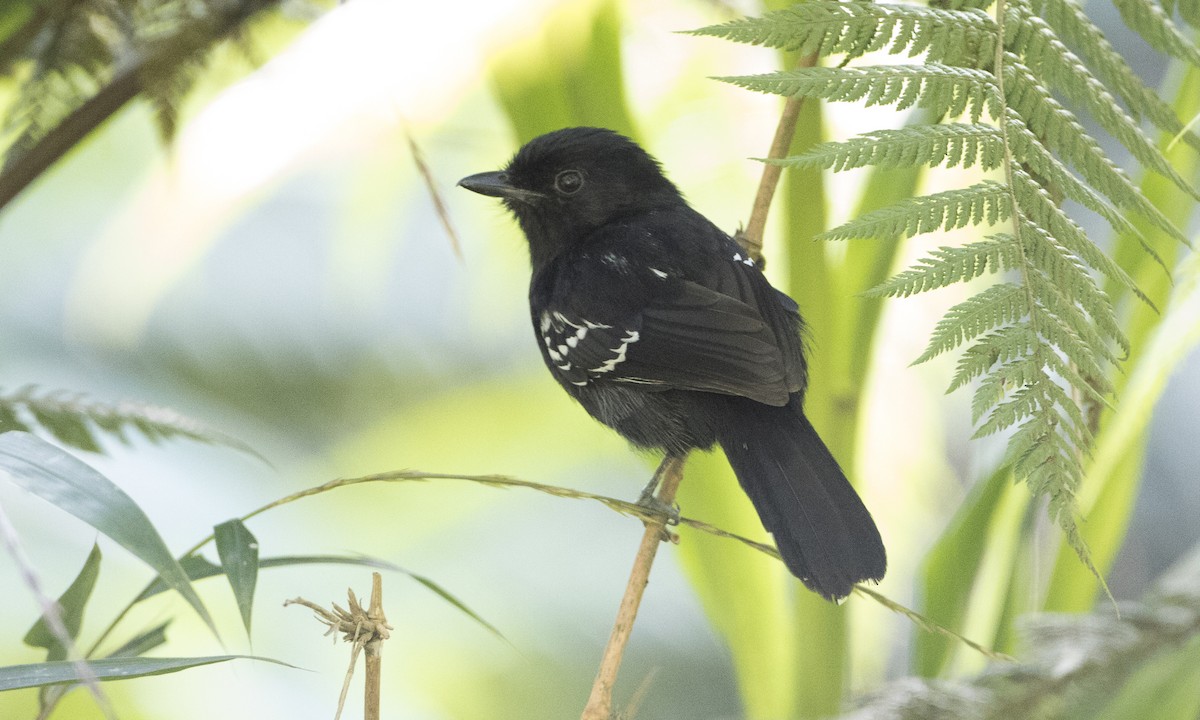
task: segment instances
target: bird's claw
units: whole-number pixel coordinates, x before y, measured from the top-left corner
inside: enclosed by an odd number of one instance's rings
[[[662,517],[666,526],[675,526],[679,524],[681,515],[678,503],[666,503],[660,500],[651,492],[643,491],[636,504],[655,515]]]

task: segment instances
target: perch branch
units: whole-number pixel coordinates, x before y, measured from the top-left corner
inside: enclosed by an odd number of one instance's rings
[[[782,166],[765,163],[756,194],[750,217],[745,228],[736,234],[735,239],[746,249],[752,260],[761,264],[763,239],[768,213],[781,176]],[[803,98],[799,96],[787,97],[768,155],[768,159],[781,159],[788,154],[795,132],[800,112],[803,106]],[[798,64],[799,67],[812,67],[817,62],[816,54],[803,57]]]
[[[667,518],[662,516],[646,522],[645,530],[608,643],[604,651],[588,702],[581,716],[581,720],[609,720],[612,716],[612,695],[618,672],[648,580],[650,571],[660,543],[667,534],[666,528]],[[672,505],[682,474],[683,458],[668,456],[656,472],[661,482],[657,497],[657,501],[667,506]]]

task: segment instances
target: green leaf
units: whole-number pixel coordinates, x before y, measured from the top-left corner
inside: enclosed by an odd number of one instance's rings
[[[980,572],[993,520],[1006,490],[1013,484],[1010,468],[1004,467],[973,487],[938,540],[926,555],[920,575],[922,604],[921,613],[941,626],[960,633],[964,632],[964,623],[969,607],[968,601]],[[944,635],[932,633],[917,633],[914,638],[914,670],[920,676],[937,677],[945,670],[957,645]]]
[[[233,519],[215,526],[214,533],[215,542],[222,567],[233,591],[248,637],[251,633],[251,626],[253,602],[259,566],[259,545],[253,534],[248,530],[240,519]]]
[[[635,128],[627,106],[622,70],[622,26],[619,3],[612,0],[591,0],[584,2],[562,3],[548,17],[541,38],[512,44],[495,61],[492,78],[499,100],[521,143],[538,135],[567,126],[589,125],[609,128],[636,138]]]
[[[414,573],[392,563],[368,557],[324,555],[308,555],[304,556],[288,556],[259,559],[258,569],[319,564],[333,564],[350,565],[388,570],[406,575],[444,599],[490,632],[503,639],[503,634],[495,627],[454,595],[428,577]],[[202,556],[194,555],[182,559],[180,563],[190,579],[197,580],[224,574],[224,568],[212,563]],[[155,580],[133,602],[137,603],[168,590],[161,580]]]
[[[98,576],[101,558],[99,546],[94,544],[82,568],[76,578],[58,599],[61,619],[71,640],[77,639],[82,623],[84,611]],[[60,638],[56,637],[42,618],[35,623],[23,638],[23,642],[28,646],[48,649],[48,661],[64,660],[67,656],[67,651]]]
[[[161,658],[124,657],[93,660],[87,663],[100,681],[127,679],[172,673],[191,668],[238,659],[257,660],[295,669],[300,669],[281,661],[264,657],[241,655],[222,655],[218,656]],[[73,664],[65,661],[60,661],[0,667],[0,691],[77,682],[81,681]]]
[[[68,453],[28,433],[12,432],[0,435],[0,470],[14,483],[89,524],[124,547],[156,571],[165,582],[184,597],[215,635],[217,631],[207,610],[150,520],[128,495],[103,475]]]
[[[699,533],[689,533],[676,550],[677,557],[715,631],[727,644],[748,718],[790,718],[797,690],[794,656],[806,643],[796,631],[788,596],[793,581],[782,564],[760,553],[749,552],[738,544]],[[708,454],[693,453],[686,463],[677,501],[693,516],[702,517],[724,529],[753,538],[763,538],[762,526],[721,452]],[[811,668],[814,682],[836,676],[840,668],[821,666]]]
[[[116,649],[109,653],[106,657],[129,657],[140,656],[166,643],[165,631],[172,621],[168,620],[161,623],[148,630],[138,634]]]
[[[1100,713],[1091,715],[1087,720],[1125,720],[1129,718],[1148,717],[1147,710],[1152,708],[1153,720],[1194,720],[1200,716],[1200,670],[1200,638],[1195,638],[1183,647],[1154,658],[1138,669]]]

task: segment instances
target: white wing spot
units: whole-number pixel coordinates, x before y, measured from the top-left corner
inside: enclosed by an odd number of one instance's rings
[[[566,339],[566,343],[570,348],[574,348],[578,345],[579,339],[578,337],[573,335]]]
[[[578,324],[573,322],[561,313],[557,311],[553,313],[555,319],[560,322],[575,328],[582,327]]]
[[[656,268],[651,267],[650,269],[652,273],[659,277],[664,279],[668,277],[668,274],[665,272]]]
[[[562,355],[552,348],[548,348],[548,354],[553,361],[557,362],[562,360]]]
[[[582,340],[586,335],[588,331],[588,327],[581,327],[576,331],[575,335],[578,340]]]
[[[557,347],[559,353],[565,356],[568,353],[569,349],[566,345],[560,343]]]
[[[637,341],[640,337],[637,331],[629,330],[621,340],[621,345],[611,351],[616,353],[615,357],[607,361],[602,365],[592,371],[598,373],[609,372],[615,369],[617,365],[625,360],[627,351],[629,344]]]
[[[589,383],[585,380],[583,381],[571,381],[573,385],[580,386],[585,386]]]
[[[740,253],[735,253],[733,257],[734,262],[735,261],[742,261],[743,259]]]
[[[541,316],[540,325],[540,331],[544,334],[549,330],[552,321],[550,316],[548,312],[543,312]]]
[[[594,329],[611,329],[611,325],[596,323],[590,321],[584,320],[585,324],[587,328]]]

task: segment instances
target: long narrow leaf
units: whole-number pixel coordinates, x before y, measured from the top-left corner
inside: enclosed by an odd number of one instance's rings
[[[216,636],[216,628],[207,610],[151,521],[130,497],[103,475],[68,453],[28,433],[11,432],[0,435],[0,471],[17,485],[84,521],[128,550],[156,571],[165,582],[184,597]]]
[[[939,539],[927,554],[921,574],[923,614],[941,626],[961,632],[967,612],[967,601],[975,585],[983,558],[992,517],[1006,489],[1012,484],[1011,470],[1003,468],[975,486]],[[954,647],[946,636],[924,633],[915,636],[914,659],[916,674],[927,677],[936,677],[947,667]]]
[[[238,659],[258,660],[296,669],[293,665],[272,658],[242,655],[221,655],[204,657],[148,658],[134,657],[108,658],[88,662],[97,678],[103,681],[125,679],[172,673],[191,668]],[[73,663],[61,661],[0,667],[0,691],[79,682]]]
[[[252,608],[259,567],[259,546],[256,538],[245,526],[240,519],[234,519],[218,525],[214,528],[215,543],[224,572],[229,582],[237,603],[247,635],[251,635]]]
[[[94,544],[82,568],[76,578],[58,599],[62,622],[72,640],[77,639],[82,623],[84,611],[98,576],[101,557],[99,546]],[[25,635],[23,642],[27,645],[48,650],[47,660],[54,661],[66,659],[67,652],[60,639],[54,636],[43,618],[38,620]]]

